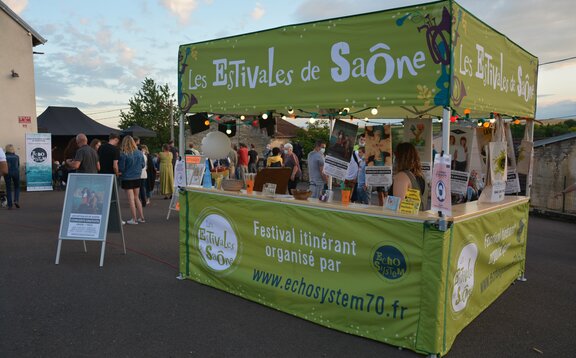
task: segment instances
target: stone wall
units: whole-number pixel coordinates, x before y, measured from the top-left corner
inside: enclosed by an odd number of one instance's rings
[[[544,146],[536,147],[534,151],[534,161],[533,180],[531,194],[531,204],[533,208],[540,210],[562,211],[563,201],[562,197],[556,199],[555,194],[563,190],[564,186],[564,180],[566,180],[566,186],[576,182],[576,138],[572,138],[554,143]],[[576,214],[576,192],[572,192],[565,195],[565,200],[564,205],[566,213]]]
[[[250,144],[254,144],[256,150],[261,158],[266,145],[269,144],[276,146],[282,145],[290,140],[282,138],[274,138],[268,136],[265,129],[261,129],[257,127],[246,125],[241,125],[236,128],[236,135],[230,138],[232,144],[245,143],[250,148]],[[188,144],[192,143],[195,149],[201,151],[201,143],[206,134],[212,131],[218,131],[218,123],[215,122],[210,124],[210,129],[206,131],[192,135],[188,129],[186,132],[186,144],[185,148],[188,148]]]

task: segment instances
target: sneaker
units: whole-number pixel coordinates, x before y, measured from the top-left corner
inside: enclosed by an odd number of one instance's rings
[[[14,205],[16,208],[20,208],[19,203],[15,202]]]
[[[145,219],[141,218],[140,218],[136,220],[140,223],[146,223]]]
[[[139,223],[133,219],[131,219],[126,222],[126,223],[130,225],[136,225]]]

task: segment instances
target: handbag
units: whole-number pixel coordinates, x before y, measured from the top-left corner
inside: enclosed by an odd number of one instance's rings
[[[521,142],[520,146],[518,150],[518,156],[516,165],[517,173],[522,174],[528,174],[530,169],[530,164],[533,153],[533,142],[528,139],[528,124],[525,128],[524,137]]]
[[[505,137],[503,121],[500,115],[496,115],[496,127],[494,135],[494,141],[487,144],[487,167],[485,187],[477,201],[481,202],[493,203],[503,201],[505,194],[506,183],[507,177],[507,144],[504,139]]]

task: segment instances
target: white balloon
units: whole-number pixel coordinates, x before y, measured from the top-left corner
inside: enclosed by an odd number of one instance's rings
[[[202,150],[203,154],[207,156],[213,160],[225,158],[227,157],[231,147],[231,143],[229,137],[225,134],[219,131],[215,131],[207,134],[202,140]]]

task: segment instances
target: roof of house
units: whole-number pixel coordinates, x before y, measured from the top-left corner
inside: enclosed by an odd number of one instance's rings
[[[75,135],[82,132],[88,136],[107,136],[113,133],[120,133],[119,130],[106,126],[97,122],[83,113],[77,107],[58,107],[50,106],[37,118],[38,126],[38,132],[43,133],[50,133],[53,135],[60,135],[64,136]]]
[[[567,133],[560,135],[540,140],[534,142],[534,147],[546,146],[547,145],[558,142],[571,139],[576,138],[576,132],[569,132],[571,133]]]
[[[276,121],[276,130],[275,137],[278,138],[292,138],[296,137],[298,130],[301,129],[301,128],[289,122],[289,121],[278,118]]]
[[[44,38],[21,18],[4,3],[5,2],[0,1],[0,8],[12,18],[16,22],[21,26],[29,33],[32,38],[32,42],[33,46],[35,46],[46,43],[48,41]]]

